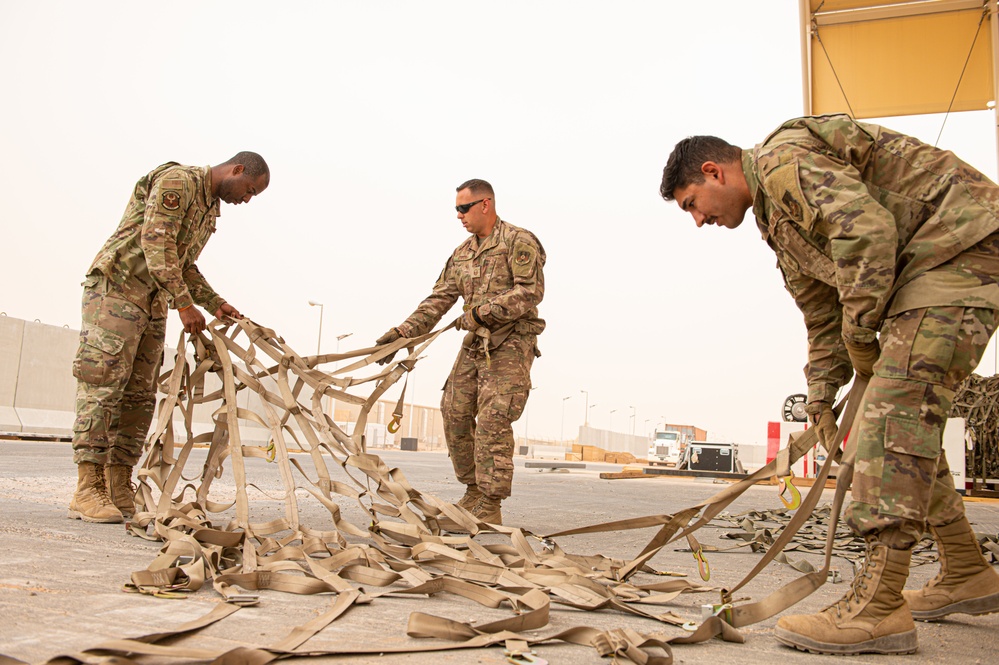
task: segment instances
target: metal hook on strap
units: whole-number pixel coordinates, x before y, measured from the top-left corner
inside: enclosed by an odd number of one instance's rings
[[[273,440],[272,439],[266,449],[266,461],[272,463],[276,460],[276,448]]]
[[[785,507],[790,510],[795,510],[801,505],[801,496],[800,492],[793,483],[793,472],[786,477],[778,477],[778,494],[779,498]],[[791,498],[789,500],[784,497],[785,492],[789,492]]]
[[[388,432],[394,434],[399,430],[401,425],[400,421],[400,417],[393,417],[387,426]]]
[[[700,576],[703,581],[708,581],[710,578],[710,565],[703,553],[703,547],[699,546],[696,551],[692,551],[694,557],[698,564],[698,569]]]

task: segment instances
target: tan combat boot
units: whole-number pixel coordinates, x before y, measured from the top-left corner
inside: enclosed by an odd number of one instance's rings
[[[95,463],[81,462],[78,466],[78,485],[69,507],[69,518],[98,523],[121,523],[124,519],[121,513],[111,500],[107,491],[104,474],[104,467]]]
[[[911,550],[892,550],[879,541],[868,541],[868,552],[862,568],[856,575],[849,591],[841,600],[817,614],[782,617],[777,624],[774,634],[780,642],[804,651],[843,655],[852,655],[864,653],[899,654],[915,653],[917,646],[917,637],[914,623],[908,607],[901,593],[908,575]]]
[[[483,522],[496,525],[502,525],[501,504],[502,499],[494,499],[484,495],[471,512],[473,516]]]
[[[474,509],[483,496],[483,494],[476,484],[472,482],[472,484],[467,485],[465,495],[454,505],[456,505],[470,512]]]
[[[118,509],[124,518],[133,517],[135,510],[135,487],[131,484],[132,467],[128,465],[114,464],[105,466],[105,472],[108,494],[112,502]]]
[[[954,613],[977,615],[999,612],[999,574],[987,562],[982,555],[979,543],[966,518],[962,518],[956,522],[940,527],[931,528],[938,546],[940,557],[940,572],[920,590],[902,592],[914,618],[920,620],[935,620]]]

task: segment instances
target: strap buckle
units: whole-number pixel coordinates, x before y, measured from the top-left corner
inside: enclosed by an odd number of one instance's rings
[[[247,606],[259,604],[259,595],[255,594],[232,594],[225,597],[225,602],[240,606]]]
[[[733,607],[732,603],[723,603],[719,604],[707,604],[701,605],[702,622],[714,617],[718,617],[727,623],[731,624],[732,619],[731,614]]]

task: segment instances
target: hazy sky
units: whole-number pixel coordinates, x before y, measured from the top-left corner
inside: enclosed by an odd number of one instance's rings
[[[254,320],[275,329],[303,355],[316,351],[320,310],[306,301],[324,302],[323,351],[333,352],[339,334],[352,333],[340,350],[364,346],[407,316],[430,290],[452,249],[467,237],[453,210],[455,185],[476,176],[494,184],[500,217],[536,232],[547,251],[545,317],[528,416],[515,425],[516,434],[550,438],[574,434],[584,417],[584,390],[588,392],[590,425],[622,431],[644,431],[663,421],[697,425],[718,439],[762,443],[787,394],[804,392],[805,331],[800,314],[783,288],[774,258],[749,219],[737,231],[701,228],[657,194],[663,166],[674,143],[691,134],[712,133],[748,148],[802,109],[797,1],[789,0],[690,2],[183,2],[72,2],[0,0],[0,220],[4,252],[0,310],[11,316],[78,328],[80,283],[95,253],[117,225],[135,180],[165,160],[200,165],[220,163],[241,149],[260,151],[272,167],[271,187],[247,206],[224,206],[217,231],[198,264],[217,292]],[[993,114],[978,112],[951,115],[940,142],[994,178],[996,166]],[[451,332],[431,346],[410,382],[417,403],[436,405],[460,338]],[[933,143],[941,127],[942,115],[882,121]],[[174,345],[181,326],[172,312],[167,341]],[[992,375],[996,356],[990,346],[982,370]]]

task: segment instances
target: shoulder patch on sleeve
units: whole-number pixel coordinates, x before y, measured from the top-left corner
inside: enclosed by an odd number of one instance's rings
[[[814,222],[814,213],[802,192],[799,177],[797,161],[791,161],[775,168],[765,176],[763,185],[772,202],[782,209],[805,229],[810,230]]]
[[[537,252],[536,248],[527,242],[517,241],[514,245],[512,256],[514,275],[523,276],[529,275],[532,271],[536,262]]]
[[[179,194],[175,191],[171,190],[163,191],[160,198],[160,204],[165,210],[172,211],[179,209],[181,199]]]

